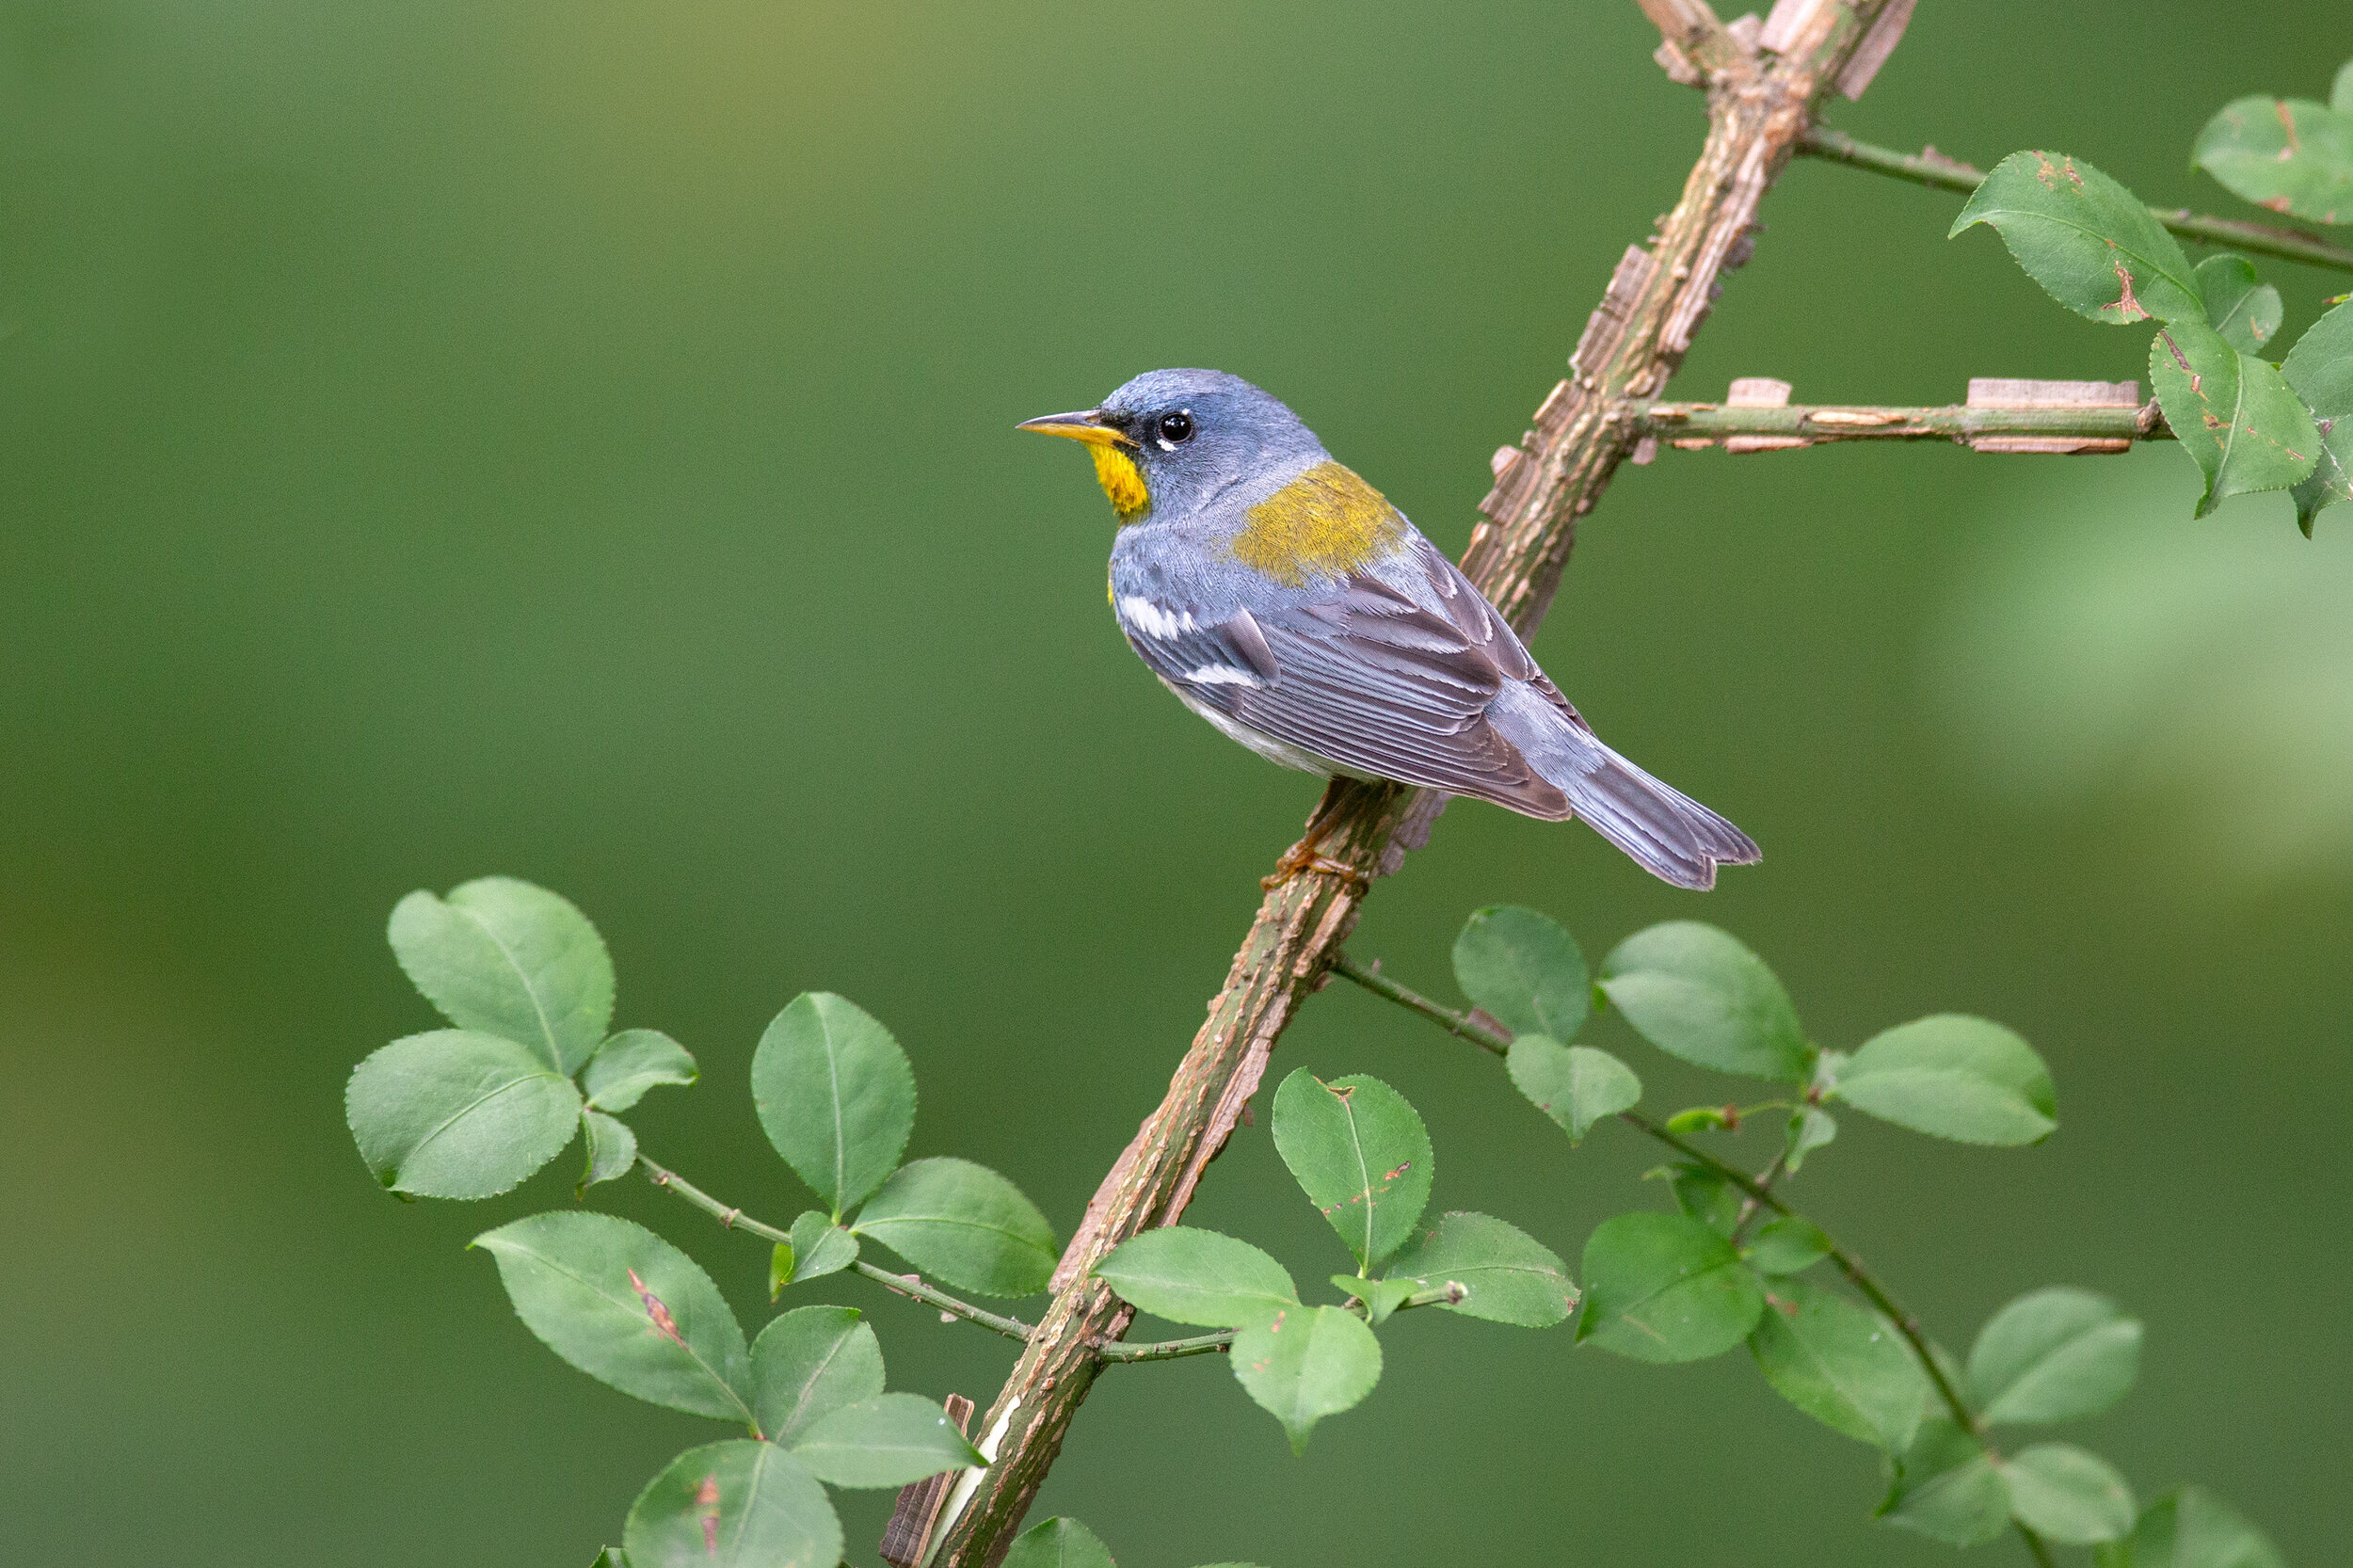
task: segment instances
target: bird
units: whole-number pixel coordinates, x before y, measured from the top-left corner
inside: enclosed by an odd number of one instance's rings
[[[1756,863],[1759,848],[1732,823],[1643,771],[1602,743],[1480,590],[1381,493],[1333,456],[1289,406],[1241,377],[1209,369],[1163,369],[1134,376],[1092,408],[1029,419],[1016,428],[1084,442],[1119,521],[1107,585],[1112,611],[1133,651],[1187,707],[1233,740],[1278,764],[1316,774],[1387,781],[1479,799],[1542,821],[1582,820],[1647,872],[1680,888],[1712,888],[1718,865]],[[1307,840],[1294,846],[1269,885],[1309,868],[1349,873]]]

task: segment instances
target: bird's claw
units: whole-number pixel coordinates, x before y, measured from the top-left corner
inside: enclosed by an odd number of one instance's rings
[[[1333,877],[1361,891],[1369,887],[1371,879],[1369,873],[1344,862],[1324,855],[1307,844],[1295,844],[1279,859],[1274,872],[1261,879],[1262,889],[1271,891],[1285,885],[1302,873],[1310,872]]]

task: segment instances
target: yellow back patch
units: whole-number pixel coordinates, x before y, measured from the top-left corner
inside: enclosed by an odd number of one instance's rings
[[[1147,487],[1137,466],[1125,451],[1107,441],[1095,441],[1088,444],[1098,481],[1123,524],[1133,521],[1150,507],[1150,499]]]
[[[1248,523],[1230,542],[1235,559],[1285,584],[1303,587],[1310,576],[1339,575],[1367,567],[1385,554],[1404,535],[1403,520],[1380,493],[1351,470],[1333,460],[1315,467],[1248,511]]]

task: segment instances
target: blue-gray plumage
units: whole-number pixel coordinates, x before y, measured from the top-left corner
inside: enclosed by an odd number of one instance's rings
[[[1189,707],[1230,736],[1275,761],[1310,772],[1389,780],[1480,798],[1545,821],[1580,817],[1655,875],[1683,888],[1712,887],[1717,865],[1754,863],[1757,847],[1731,823],[1641,771],[1602,744],[1472,584],[1371,487],[1336,460],[1285,404],[1240,378],[1211,370],[1160,370],[1131,379],[1096,408],[1028,422],[1023,427],[1084,440],[1123,523],[1112,554],[1110,592],[1114,611],[1134,650]]]

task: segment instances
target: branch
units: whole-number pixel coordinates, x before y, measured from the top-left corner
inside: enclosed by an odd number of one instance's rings
[[[1925,407],[1844,406],[1731,406],[1710,403],[1656,402],[1629,408],[1625,417],[1636,435],[1663,440],[1680,449],[1694,450],[1742,440],[1770,440],[1773,444],[1744,448],[1751,451],[1852,440],[1947,440],[1984,451],[2054,450],[2121,451],[2136,440],[2174,439],[2155,405],[2087,407],[2010,407],[1966,405]]]
[[[860,1259],[851,1265],[856,1272],[896,1293],[1024,1343],[1035,1333],[1028,1324],[968,1304],[922,1282],[918,1274],[895,1274]],[[777,1243],[790,1244],[790,1232],[744,1215],[740,1208],[731,1208],[640,1153],[639,1161],[654,1186],[671,1191],[720,1221],[722,1224]]]
[[[1802,1221],[1822,1236],[1832,1263],[1897,1329],[1957,1424],[1973,1435],[1991,1457],[1999,1458],[1978,1416],[1947,1376],[1915,1316],[1902,1306],[1854,1254],[1774,1192],[1770,1183],[1782,1173],[1783,1161],[1777,1158],[1762,1178],[1753,1177],[1637,1111],[1620,1112],[1617,1117],[1726,1181],[1747,1198],[1742,1223],[1756,1209],[1769,1209],[1779,1215]],[[1332,966],[1333,971],[1497,1054],[1508,1054],[1512,1037],[1508,1031],[1446,1007],[1342,955]],[[2040,1565],[2053,1562],[2042,1537],[2020,1523],[2018,1532]]]
[[[2162,209],[2152,205],[2150,211],[2168,231],[2186,239],[2345,271],[2353,271],[2353,250],[2304,231],[2195,214],[2186,209]],[[1965,195],[1973,193],[1984,177],[1982,170],[1928,149],[1914,155],[1861,142],[1843,133],[1816,125],[1801,138],[1797,151],[1810,156],[1883,174],[1918,184]]]
[[[1704,0],[1635,0],[1639,8],[1659,28],[1663,41],[1657,58],[1673,78],[1698,86],[1746,53]]]
[[[947,1528],[933,1560],[943,1568],[990,1568],[1004,1555],[1100,1365],[1100,1348],[1123,1336],[1133,1311],[1089,1271],[1112,1247],[1146,1228],[1176,1224],[1258,1084],[1274,1044],[1353,927],[1367,889],[1424,842],[1441,801],[1395,785],[1334,781],[1311,817],[1291,872],[1270,888],[1166,1095],[1097,1190],[1054,1275],[1054,1296],[1029,1345],[980,1425],[1002,1439],[976,1494]],[[1463,567],[1472,582],[1524,636],[1541,622],[1574,542],[1575,519],[1591,510],[1635,443],[1621,410],[1654,397],[1684,358],[1718,291],[1721,274],[1744,263],[1753,244],[1758,207],[1828,91],[1881,13],[1904,0],[1810,0],[1791,7],[1770,52],[1738,49],[1711,73],[1706,142],[1650,248],[1626,252],[1571,360],[1572,376],[1543,401],[1533,428],[1486,500]],[[1673,0],[1676,17],[1698,18],[1699,0]]]

